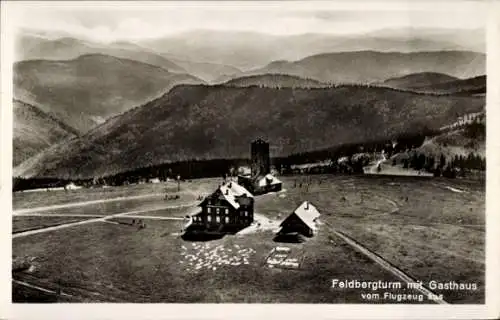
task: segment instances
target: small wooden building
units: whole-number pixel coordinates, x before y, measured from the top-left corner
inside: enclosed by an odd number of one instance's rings
[[[292,234],[293,233],[301,234],[308,237],[312,237],[316,233],[317,229],[316,222],[320,215],[320,214],[316,208],[308,202],[304,201],[297,209],[281,222],[280,226],[280,230],[278,231],[278,235]]]
[[[216,231],[235,230],[243,228],[250,225],[253,221],[254,217],[254,199],[252,194],[242,186],[233,181],[223,183],[215,192],[208,196],[199,204],[201,211],[191,217],[191,228],[201,229],[209,231]]]
[[[277,192],[282,190],[282,182],[277,178],[271,174],[267,174],[265,175],[253,177],[249,176],[238,176],[238,184],[242,185],[253,193],[253,194],[258,195],[267,193],[272,192]]]

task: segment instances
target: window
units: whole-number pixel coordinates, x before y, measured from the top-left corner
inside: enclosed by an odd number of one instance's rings
[[[229,209],[227,208],[225,208],[225,212],[227,216],[229,213]]]
[[[210,222],[212,221],[210,220],[212,220],[210,215],[207,216],[207,221]]]
[[[207,207],[207,213],[211,213],[211,208],[209,207]]]
[[[216,208],[216,213],[219,214],[219,208]]]
[[[229,218],[227,215],[225,218],[225,223],[229,223]]]
[[[248,217],[248,213],[249,212],[245,211],[244,212],[245,217]]]
[[[220,223],[220,216],[216,216],[216,222],[219,223]]]

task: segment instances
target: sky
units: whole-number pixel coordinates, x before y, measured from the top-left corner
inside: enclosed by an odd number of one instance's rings
[[[136,2],[132,1],[123,3],[113,2],[104,3],[82,2],[22,2],[15,6],[15,27],[49,31],[61,31],[95,40],[107,42],[112,41],[154,38],[195,30],[248,31],[279,35],[314,33],[355,34],[370,32],[382,29],[417,28],[477,29],[484,28],[486,10],[481,2],[471,1],[398,1],[378,2],[358,0],[354,1],[342,1],[254,2],[250,1],[240,2],[221,1],[217,2]]]

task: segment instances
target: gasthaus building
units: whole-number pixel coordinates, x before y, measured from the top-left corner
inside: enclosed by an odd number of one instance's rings
[[[254,199],[252,194],[242,186],[233,181],[229,181],[222,184],[210,195],[203,200],[199,205],[201,211],[191,217],[191,228],[199,229],[207,231],[228,231],[241,229],[250,225],[254,220]]]

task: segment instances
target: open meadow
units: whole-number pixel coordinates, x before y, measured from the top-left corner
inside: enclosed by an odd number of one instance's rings
[[[71,191],[14,193],[13,254],[15,258],[33,258],[33,268],[13,272],[13,296],[15,302],[50,301],[94,302],[212,302],[347,303],[394,303],[398,300],[383,300],[383,291],[332,288],[332,279],[347,280],[403,282],[398,277],[360,252],[337,234],[344,234],[428,288],[429,281],[475,283],[477,290],[431,290],[449,303],[484,303],[484,263],[485,220],[484,213],[485,191],[484,182],[421,177],[316,175],[283,177],[283,191],[256,197],[255,210],[256,224],[236,234],[209,241],[186,241],[179,236],[184,224],[183,217],[196,209],[199,195],[206,195],[216,188],[221,179],[204,179],[182,182],[179,193],[175,182],[101,189],[83,189]],[[274,233],[280,222],[304,200],[310,201],[321,213],[318,234],[302,243],[280,243],[274,241]],[[267,259],[277,247],[285,248],[301,263],[297,269],[271,268]],[[416,294],[415,290],[391,289],[395,293]],[[381,297],[369,299],[365,293],[380,293]],[[164,199],[165,191],[179,199]],[[137,226],[137,220],[144,221],[145,227]],[[426,298],[419,303],[434,303]],[[413,304],[420,301],[400,301]]]

